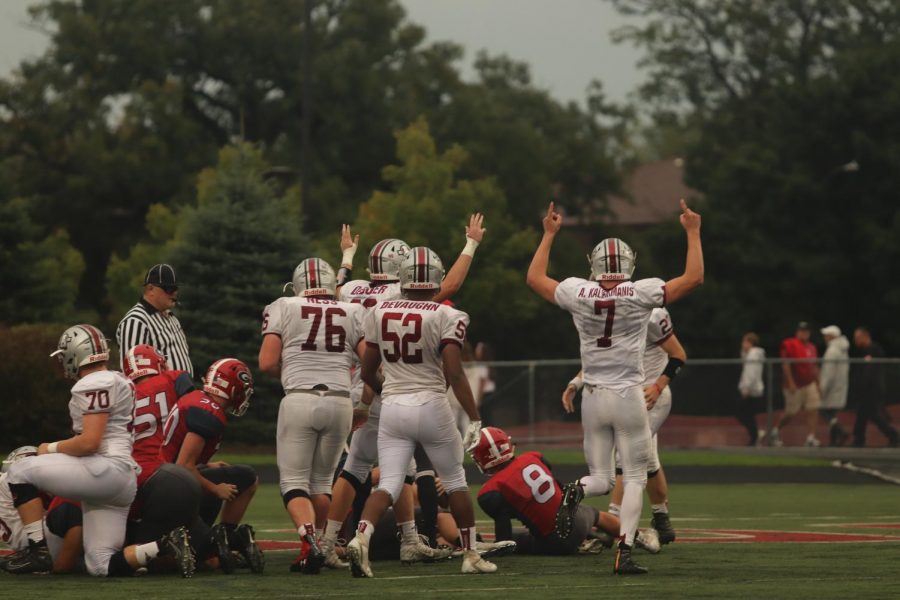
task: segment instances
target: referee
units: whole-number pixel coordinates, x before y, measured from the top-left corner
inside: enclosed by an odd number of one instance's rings
[[[157,264],[150,268],[145,277],[142,298],[125,315],[118,325],[116,332],[116,337],[120,353],[120,367],[127,351],[138,344],[147,344],[153,347],[162,355],[166,357],[169,369],[187,371],[193,378],[194,371],[189,355],[189,348],[181,324],[171,311],[177,302],[178,289],[174,268],[168,264]]]

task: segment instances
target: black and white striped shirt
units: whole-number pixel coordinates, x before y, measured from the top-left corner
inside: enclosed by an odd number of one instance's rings
[[[159,311],[142,298],[137,304],[128,311],[118,325],[116,332],[116,337],[119,347],[121,368],[127,350],[139,344],[147,344],[152,346],[161,354],[166,357],[169,369],[187,371],[193,377],[194,372],[189,353],[189,347],[180,322],[170,311]]]

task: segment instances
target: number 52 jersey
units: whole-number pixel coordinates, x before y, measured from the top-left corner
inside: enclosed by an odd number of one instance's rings
[[[382,401],[389,404],[391,395],[417,393],[426,391],[446,395],[447,386],[443,371],[442,350],[446,344],[462,345],[465,339],[469,318],[467,314],[449,306],[430,301],[390,300],[380,302],[365,315],[365,336],[368,346],[377,348],[381,354],[383,370],[385,380],[382,391]]]
[[[555,294],[556,303],[571,314],[580,338],[580,348],[584,382],[614,390],[622,390],[643,384],[643,358],[646,345],[647,329],[652,310],[665,305],[665,283],[659,278],[642,279],[636,282],[625,281],[609,289],[604,289],[599,282],[576,278],[568,278],[558,285]]]

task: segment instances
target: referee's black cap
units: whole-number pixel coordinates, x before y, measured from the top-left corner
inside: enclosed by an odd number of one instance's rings
[[[167,290],[172,290],[177,289],[178,285],[174,269],[171,265],[163,263],[152,266],[148,271],[145,277],[144,285],[151,284]]]

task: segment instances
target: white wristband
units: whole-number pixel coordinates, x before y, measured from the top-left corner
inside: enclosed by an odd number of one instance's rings
[[[461,254],[473,257],[478,246],[479,246],[479,242],[467,236],[466,239],[466,244]]]
[[[50,453],[57,453],[58,451],[58,446],[59,442],[52,442],[47,444],[47,452]]]
[[[342,266],[347,265],[348,267],[352,267],[354,257],[358,246],[354,245],[349,248],[345,249],[342,256]]]
[[[577,391],[581,391],[584,385],[584,381],[582,377],[577,376],[571,380],[568,385],[571,385],[575,387]]]

